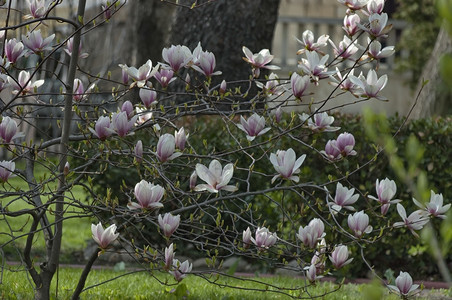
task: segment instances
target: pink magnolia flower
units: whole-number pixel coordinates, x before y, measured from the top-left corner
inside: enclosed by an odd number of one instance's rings
[[[348,224],[349,228],[354,232],[355,237],[359,238],[365,233],[370,233],[372,230],[372,226],[369,225],[369,218],[367,214],[362,211],[360,211],[348,216]]]
[[[357,25],[360,24],[360,18],[358,14],[349,14],[344,17],[343,26],[344,24],[343,28],[347,34],[351,37],[355,35],[360,29],[361,28]]]
[[[313,131],[316,132],[332,132],[336,131],[340,129],[340,127],[336,127],[330,126],[334,121],[334,117],[330,116],[325,112],[321,112],[323,113],[315,113],[311,119],[308,114],[304,113],[298,116],[302,122],[308,121],[307,123],[307,127]]]
[[[308,75],[301,76],[296,72],[295,71],[292,75],[290,80],[291,84],[292,92],[295,97],[296,98],[301,100],[301,99],[305,94],[305,92],[309,84],[310,80],[310,79]]]
[[[16,138],[21,136],[22,134],[17,132],[17,125],[16,121],[7,116],[4,116],[0,124],[0,137],[5,143],[9,143]]]
[[[265,227],[260,228],[260,227],[256,230],[255,234],[255,238],[251,237],[251,242],[255,244],[260,250],[267,249],[274,245],[277,241],[277,237],[276,233],[272,233]]]
[[[348,59],[358,51],[358,47],[355,45],[357,44],[356,39],[353,43],[348,36],[344,36],[342,41],[340,41],[337,47],[332,40],[329,40],[329,42],[333,48],[334,55],[337,57],[341,57],[343,59]]]
[[[12,39],[6,40],[4,48],[6,59],[12,64],[16,63],[18,59],[22,57],[26,52],[25,50],[24,52],[24,46],[22,42],[18,41],[14,38]]]
[[[328,71],[328,69],[325,65],[330,55],[324,55],[320,60],[318,52],[305,52],[307,59],[303,58],[302,59],[298,66],[305,74],[309,74],[317,85],[320,79],[327,78],[335,72]]]
[[[185,148],[185,146],[187,139],[189,135],[186,135],[183,127],[182,127],[178,130],[180,131],[175,131],[174,137],[175,135],[175,145],[179,150],[183,151]]]
[[[122,75],[121,76],[123,84],[127,85],[129,81],[129,76],[126,70],[124,69],[122,69],[121,72]]]
[[[249,246],[251,243],[252,236],[251,231],[249,227],[247,227],[247,229],[243,231],[242,238],[244,245],[245,248],[249,247]]]
[[[133,105],[130,101],[126,100],[121,107],[121,112],[126,112],[128,119],[132,118],[135,112]]]
[[[135,185],[134,194],[138,202],[139,203],[132,202],[127,205],[129,209],[133,210],[136,209],[151,209],[151,210],[163,207],[163,205],[160,201],[164,194],[165,190],[159,185],[155,185],[151,183],[144,180],[142,180]]]
[[[226,92],[227,84],[225,80],[223,80],[220,85],[219,91],[220,95],[224,95]]]
[[[200,184],[195,187],[194,191],[204,191],[206,190],[212,193],[217,193],[221,190],[223,190],[231,192],[235,192],[238,188],[232,185],[228,185],[228,184],[232,177],[234,168],[232,163],[227,164],[223,169],[220,162],[214,159],[210,163],[208,168],[203,165],[198,163],[196,166],[196,170],[197,176],[208,184]]]
[[[172,242],[170,245],[170,246],[165,248],[165,270],[170,270],[170,269],[173,264],[173,262],[175,255],[173,244]]]
[[[312,249],[316,247],[318,241],[322,239],[325,235],[324,230],[324,224],[322,220],[317,218],[314,218],[314,219],[310,221],[308,225],[303,228],[303,226],[299,226],[299,231],[297,235],[298,238],[302,241],[304,245]]]
[[[179,260],[175,259],[173,261],[173,266],[174,270],[173,271],[169,271],[170,274],[174,276],[175,280],[176,280],[179,282],[183,280],[186,277],[187,273],[191,272],[192,268],[192,264],[190,264],[188,260],[187,260],[182,263],[179,262]]]
[[[134,148],[134,152],[136,161],[139,163],[142,161],[143,157],[143,145],[141,139],[140,141],[139,139]]]
[[[279,78],[276,74],[272,72],[268,77],[268,79],[265,83],[265,86],[262,82],[258,81],[255,82],[258,87],[263,90],[263,93],[267,96],[276,94],[280,94],[283,90],[283,89],[279,82]]]
[[[194,170],[190,177],[189,182],[189,184],[190,190],[194,190],[196,185],[197,178],[197,174]]]
[[[115,233],[117,226],[114,224],[110,225],[109,227],[104,230],[104,229],[101,223],[100,222],[96,225],[92,224],[91,227],[92,232],[92,236],[94,240],[99,246],[102,249],[106,249],[112,242],[116,240],[119,235],[119,233]]]
[[[333,82],[328,82],[333,86],[337,86],[339,85],[342,90],[351,92],[354,95],[359,92],[360,92],[360,88],[354,83],[350,80],[350,77],[354,75],[354,69],[351,70],[345,75],[343,77],[338,68],[336,68],[336,75],[338,79],[332,76],[329,78],[333,80]]]
[[[8,82],[13,88],[12,94],[18,94],[19,92],[24,95],[26,94],[33,93],[36,88],[40,87],[43,83],[44,85],[44,80],[39,80],[32,82],[30,77],[30,73],[27,71],[22,70],[19,74],[17,81],[8,75]]]
[[[421,210],[417,210],[412,213],[407,217],[406,211],[404,207],[399,203],[397,205],[397,210],[399,214],[403,221],[404,222],[398,222],[394,223],[393,227],[402,227],[406,226],[411,232],[414,236],[418,237],[418,234],[414,232],[416,231],[414,230],[421,230],[426,223],[430,220],[426,217],[426,215],[425,211]]]
[[[360,90],[356,92],[363,97],[374,98],[381,100],[387,100],[387,98],[378,94],[386,85],[388,79],[386,74],[378,78],[375,70],[370,69],[367,75],[367,79],[360,73],[359,77],[353,76],[349,76],[350,80],[360,88]]]
[[[67,41],[67,47],[63,50],[70,56],[71,56],[73,51],[73,37]],[[78,56],[83,59],[88,57],[90,55],[87,53],[83,53],[82,50],[82,41],[80,41],[79,48],[79,52]]]
[[[392,200],[392,199],[395,195],[397,191],[396,185],[394,181],[387,178],[383,179],[385,180],[379,181],[377,178],[376,183],[376,188],[377,198],[373,196],[369,196],[369,199],[370,198],[377,201],[382,205],[381,210],[382,215],[386,214],[389,208],[390,204],[394,204],[402,201],[397,199]]]
[[[12,161],[6,161],[4,160],[0,162],[0,182],[6,182],[12,175],[15,169],[15,163]]]
[[[306,272],[306,276],[307,278],[311,283],[316,281],[317,277],[317,270],[315,265],[313,264],[311,264],[307,269],[305,272]]]
[[[96,121],[94,131],[91,127],[89,129],[93,134],[94,135],[101,140],[104,140],[111,135],[111,131],[109,130],[111,126],[110,117],[100,116],[98,120]]]
[[[134,67],[128,67],[128,66],[124,64],[120,64],[119,66],[135,81],[134,85],[135,84],[140,88],[144,87],[145,86],[147,81],[156,74],[158,70],[160,65],[158,63],[157,65],[153,67],[151,62],[153,61],[149,60],[138,69]]]
[[[182,155],[182,153],[180,152],[175,152],[175,145],[176,147],[175,137],[169,133],[161,135],[157,144],[157,149],[156,154],[160,161],[163,162],[167,161],[172,160]]]
[[[139,96],[141,100],[146,108],[150,108],[152,104],[153,105],[157,104],[157,92],[154,90],[146,88],[141,88],[139,92]]]
[[[83,83],[80,79],[76,78],[75,80],[74,78],[73,89],[73,100],[77,102],[79,102],[85,100],[88,96],[88,95],[92,90],[95,86],[95,84],[91,84],[85,91]]]
[[[137,123],[139,125],[143,124],[149,120],[151,120],[153,115],[152,112],[148,111],[144,110],[146,109],[140,109],[138,106],[136,109],[136,115],[138,116]],[[156,126],[158,126],[158,124],[153,125]]]
[[[347,246],[343,245],[337,245],[329,257],[330,260],[335,268],[338,269],[350,263],[353,259],[354,258],[348,259],[349,255]]]
[[[380,37],[387,37],[387,33],[391,30],[392,26],[393,25],[387,25],[388,19],[388,15],[385,13],[378,14],[376,13],[369,16],[369,28],[367,28],[363,27],[363,29],[369,33],[369,34],[375,38]]]
[[[164,69],[160,69],[160,71],[156,73],[155,74],[154,76],[157,81],[159,82],[163,89],[166,89],[170,83],[176,80],[178,78],[174,77],[174,72],[171,70]]]
[[[354,10],[359,10],[363,8],[367,4],[368,0],[338,0],[338,2],[348,7],[349,9]]]
[[[160,213],[158,217],[158,222],[162,230],[164,235],[168,238],[170,238],[175,231],[176,231],[179,226],[180,222],[180,215],[174,216],[170,213],[164,213],[166,214],[162,217]]]
[[[271,182],[273,183],[278,177],[282,177],[284,179],[288,179],[298,183],[299,177],[294,175],[300,172],[300,168],[306,157],[305,153],[296,160],[296,155],[293,149],[291,147],[286,151],[282,150],[278,150],[276,154],[272,153],[270,155],[270,160],[278,174],[273,177]]]
[[[395,282],[396,286],[390,285],[388,287],[397,292],[403,297],[405,298],[408,296],[420,286],[417,284],[413,284],[413,282],[412,278],[408,272],[403,272],[401,271],[399,275],[396,279]]]
[[[296,54],[298,55],[303,53],[307,50],[308,51],[317,51],[321,48],[325,47],[330,36],[326,35],[321,35],[315,43],[315,41],[313,32],[309,30],[305,30],[302,35],[302,40],[296,39],[303,47],[302,49],[298,50]]]
[[[280,123],[282,119],[283,112],[281,108],[281,106],[279,106],[275,111],[275,121],[276,123]]]
[[[368,43],[370,44],[369,49],[367,53],[367,56],[372,59],[379,60],[390,56],[394,54],[395,52],[394,46],[388,46],[382,49],[382,46],[380,42],[376,40],[372,40],[368,37]],[[364,60],[367,57],[363,57]]]
[[[67,176],[69,174],[70,170],[70,166],[69,162],[66,162],[64,166],[63,172],[64,176]]]
[[[208,77],[210,77],[214,75],[221,75],[222,73],[221,71],[217,71],[213,72],[216,66],[216,62],[215,55],[211,52],[205,51],[201,53],[197,64],[192,66],[192,68]]]
[[[355,144],[355,140],[353,135],[349,133],[345,132],[339,135],[336,141],[336,145],[338,149],[341,153],[342,157],[349,156],[353,156],[357,154],[357,153],[353,148]]]
[[[248,141],[253,141],[255,138],[264,134],[270,130],[270,127],[264,128],[265,126],[265,119],[263,116],[259,116],[256,112],[253,115],[248,118],[248,120],[245,120],[242,115],[239,122],[242,124],[237,124],[237,127],[241,130],[243,131],[248,135],[246,136]]]
[[[443,195],[441,194],[437,194],[432,190],[431,189],[431,194],[430,201],[425,206],[414,198],[413,197],[413,202],[419,207],[426,211],[429,215],[443,219],[447,219],[445,213],[450,209],[451,205],[450,203],[446,205],[443,205]]]
[[[351,205],[355,203],[358,199],[359,198],[359,194],[354,195],[355,188],[349,189],[347,187],[341,186],[343,185],[339,182],[338,181],[336,188],[336,192],[334,200],[334,203],[328,203],[331,207],[333,210],[338,212],[343,208],[354,211],[355,209]]]
[[[324,155],[327,159],[333,161],[338,160],[342,158],[341,151],[338,149],[336,140],[329,140],[325,146],[325,150],[320,151],[320,153]]]
[[[111,125],[109,128],[105,128],[113,133],[117,133],[120,137],[122,137],[126,136],[133,127],[137,119],[137,116],[133,117],[130,121],[129,119],[126,111],[120,111],[122,112],[113,113],[112,116],[112,120]]]
[[[367,4],[367,8],[368,12],[369,15],[376,14],[380,14],[384,11],[383,10],[385,4],[385,0],[369,0]]]
[[[22,35],[22,40],[24,45],[32,52],[36,53],[40,53],[47,50],[52,50],[52,48],[51,44],[55,36],[55,34],[53,34],[48,37],[44,39],[43,38],[40,30],[35,30],[33,31],[28,33],[27,36]]]
[[[27,0],[27,5],[30,11],[30,15],[26,15],[25,18],[28,19],[33,18],[38,19],[44,16],[47,10],[45,6],[45,0]]]
[[[253,54],[247,47],[243,46],[242,50],[245,55],[244,60],[252,65],[254,78],[255,77],[259,77],[261,68],[272,70],[278,70],[281,68],[280,67],[273,65],[267,65],[273,60],[274,56],[269,53],[271,52],[267,49],[262,49],[259,53]]]
[[[170,65],[164,65],[164,67],[170,67],[174,72],[178,72],[182,68],[188,65],[192,59],[192,54],[189,48],[185,46],[177,45],[178,46],[171,45],[171,48],[164,48],[162,51],[162,56],[165,62],[166,62]]]

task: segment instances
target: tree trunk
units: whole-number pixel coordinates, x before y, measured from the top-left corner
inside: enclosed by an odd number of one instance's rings
[[[447,93],[443,85],[440,72],[439,60],[442,54],[452,52],[452,41],[445,28],[442,26],[439,33],[433,50],[430,58],[424,68],[417,85],[416,91],[418,91],[422,88],[424,80],[430,80],[423,88],[419,96],[418,101],[410,117],[414,119],[427,117],[436,114],[445,114],[449,109],[446,102],[450,99],[443,93]]]

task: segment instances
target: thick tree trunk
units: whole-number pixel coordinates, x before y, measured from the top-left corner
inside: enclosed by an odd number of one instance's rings
[[[418,101],[410,117],[414,119],[427,117],[436,114],[443,114],[451,110],[447,106],[448,97],[444,95],[445,91],[445,87],[441,88],[442,82],[440,71],[439,60],[442,54],[452,52],[452,41],[445,28],[442,26],[436,41],[435,46],[419,80],[416,90],[417,92],[422,88],[424,80],[429,80],[429,82],[424,86],[422,91],[419,96]]]

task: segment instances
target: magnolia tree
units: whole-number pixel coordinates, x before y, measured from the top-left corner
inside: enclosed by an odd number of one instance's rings
[[[250,98],[247,91],[230,90],[226,81],[214,86],[212,78],[222,76],[221,70],[216,70],[214,55],[199,44],[194,50],[178,44],[163,49],[161,62],[148,61],[140,66],[128,66],[125,61],[117,67],[118,77],[93,75],[77,66],[90,54],[84,52],[80,38],[85,34],[96,34],[96,26],[107,23],[125,3],[107,1],[92,19],[84,20],[85,1],[79,0],[76,21],[51,15],[64,1],[29,0],[23,23],[11,24],[9,17],[0,32],[3,43],[0,77],[0,90],[8,101],[2,100],[0,130],[1,146],[6,159],[0,162],[0,175],[2,200],[1,213],[8,220],[25,215],[30,216],[20,235],[12,230],[5,234],[10,238],[1,246],[14,245],[17,238],[26,237],[25,247],[17,248],[22,264],[34,282],[35,299],[48,299],[51,282],[59,266],[65,220],[72,218],[87,218],[93,223],[91,232],[79,232],[87,237],[91,235],[98,248],[88,261],[73,295],[74,300],[83,292],[88,273],[98,257],[106,252],[127,249],[140,267],[150,272],[164,271],[174,278],[161,283],[176,284],[192,273],[214,284],[224,258],[238,256],[252,263],[265,264],[267,269],[290,268],[305,276],[298,287],[277,286],[277,292],[294,297],[307,297],[306,289],[321,277],[362,259],[376,277],[381,279],[381,272],[366,261],[366,248],[378,247],[378,241],[389,232],[407,228],[414,236],[434,218],[444,219],[450,204],[444,205],[442,195],[432,191],[430,200],[412,199],[420,209],[406,212],[408,199],[397,199],[396,182],[383,174],[376,180],[375,191],[362,191],[350,185],[347,177],[355,169],[341,169],[341,162],[354,159],[360,148],[351,132],[343,132],[323,108],[328,101],[334,103],[337,94],[346,93],[360,101],[386,100],[381,92],[388,80],[387,75],[377,75],[378,60],[394,54],[394,46],[381,47],[391,27],[382,0],[339,1],[345,5],[344,38],[335,42],[325,35],[316,38],[309,29],[302,34],[299,65],[286,80],[273,73],[263,79],[262,70],[278,70],[268,49],[249,49],[243,44],[243,59],[250,67],[250,77],[236,80],[259,88],[260,92]],[[56,138],[44,132],[36,140],[28,139],[24,133],[34,126],[33,118],[42,110],[58,108],[63,112],[58,119],[61,130]],[[100,196],[93,190],[93,181],[115,168],[122,171],[125,179],[131,173],[141,178],[131,185],[122,184],[120,194]],[[337,179],[313,183],[303,173],[303,164],[311,155],[317,155],[338,169]],[[221,138],[229,148],[218,149],[208,146],[215,141],[204,139],[193,125],[193,117],[222,120]],[[400,275],[388,289],[404,298],[416,293],[410,274],[400,270]],[[189,253],[206,258],[208,270],[195,270],[190,260],[179,261],[177,248],[185,250],[188,243],[193,246]],[[69,64],[56,60],[64,72],[53,72],[44,68],[61,50],[65,51]],[[36,237],[45,238],[46,256],[39,261],[32,259]],[[328,99],[316,99],[315,91],[320,81],[330,82],[333,86]],[[319,150],[308,141],[313,134],[336,134]],[[92,200],[78,199],[71,191],[79,185]],[[174,81],[182,81],[186,87],[185,93],[170,91]],[[259,209],[273,210],[278,220],[267,220]],[[57,82],[57,92],[43,92],[47,81]],[[48,32],[52,23],[64,24],[66,31]],[[48,173],[39,179],[34,172],[36,166],[42,166]],[[384,216],[396,209],[400,217],[393,220]],[[328,44],[333,47],[334,57],[323,53]],[[175,105],[171,99],[184,96],[185,103]],[[298,115],[294,109],[303,105],[311,107]],[[298,203],[295,209],[285,204],[289,198]],[[15,37],[16,29],[26,29],[25,35]],[[13,9],[11,0],[5,4],[8,15]],[[12,176],[17,176],[22,185],[11,184]],[[368,36],[366,44],[357,43],[360,36]],[[286,264],[291,260],[297,262],[295,266]]]

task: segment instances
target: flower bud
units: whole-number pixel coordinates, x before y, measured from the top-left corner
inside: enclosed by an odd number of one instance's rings
[[[134,150],[135,158],[138,163],[141,163],[143,156],[143,147],[142,142],[140,139],[135,146]]]
[[[64,167],[64,171],[63,172],[64,176],[67,176],[69,174],[70,170],[70,166],[69,162],[66,162]]]
[[[220,87],[219,91],[220,95],[224,95],[226,91],[227,84],[225,80],[223,80],[220,85]]]
[[[197,179],[197,175],[196,171],[192,171],[194,172],[191,174],[189,182],[190,190],[193,190],[195,188]]]

